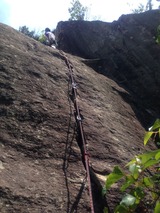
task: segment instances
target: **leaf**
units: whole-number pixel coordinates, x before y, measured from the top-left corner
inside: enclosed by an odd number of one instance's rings
[[[154,200],[158,199],[158,197],[157,193],[153,192],[151,192],[152,198]]]
[[[118,205],[115,210],[114,212],[117,213],[128,213],[128,208],[122,204],[123,205]]]
[[[159,213],[160,211],[160,202],[158,201],[157,200],[156,205],[154,211],[154,213]]]
[[[131,176],[127,176],[125,181],[123,185],[122,185],[120,189],[122,192],[126,190],[129,186],[135,182],[137,181],[130,175]]]
[[[160,119],[156,119],[156,120],[153,125],[150,129],[150,131],[156,130],[156,129],[160,128]]]
[[[153,159],[152,161],[152,159],[150,160],[144,164],[143,170],[158,163],[158,161]]]
[[[129,171],[133,174],[135,171],[137,167],[137,166],[134,162],[134,164],[129,165]]]
[[[104,186],[102,189],[102,196],[104,197],[106,194],[106,188]]]
[[[154,184],[152,180],[150,180],[152,179],[148,177],[144,177],[143,181],[146,187],[153,188],[154,186]]]
[[[137,179],[139,175],[139,174],[141,171],[141,166],[136,164],[135,162],[133,165],[132,163],[129,167],[129,170],[132,174],[135,179]]]
[[[160,159],[160,152],[159,152],[155,155],[155,159],[158,160]]]
[[[149,140],[154,133],[155,132],[149,132],[151,131],[147,132],[146,132],[144,136],[144,145],[146,145]]]
[[[142,187],[137,187],[134,191],[134,195],[137,199],[136,203],[138,204],[140,200],[144,198],[145,195]]]
[[[132,164],[136,163],[136,158],[133,159],[128,163],[124,166],[130,166]]]
[[[130,206],[131,206],[135,203],[136,199],[135,197],[129,194],[128,194],[124,197],[123,197],[122,201],[119,203],[129,207]]]
[[[160,44],[160,35],[158,35],[156,41],[156,43]],[[157,1],[158,1],[159,0],[157,0]]]
[[[157,169],[157,170],[158,174],[154,174],[151,178],[152,181],[153,179],[154,184],[158,184],[159,186],[160,182],[160,173],[158,171],[160,169]]]
[[[108,190],[111,186],[111,185],[115,183],[123,177],[125,175],[123,173],[118,166],[115,166],[113,172],[111,173],[107,176],[106,185],[106,189]]]
[[[129,166],[133,164],[140,165],[142,164],[140,163],[142,163],[140,158],[138,157],[140,156],[135,156],[135,158],[130,161],[126,166]]]
[[[138,158],[140,158],[142,162],[141,163],[141,164],[145,164],[148,160],[153,159],[155,159],[156,154],[159,152],[160,152],[160,149],[157,150],[148,152],[141,155],[138,155]]]

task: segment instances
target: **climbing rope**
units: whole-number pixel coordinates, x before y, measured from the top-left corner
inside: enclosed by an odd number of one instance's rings
[[[88,183],[88,188],[89,192],[90,200],[91,213],[94,213],[93,197],[92,194],[91,179],[90,174],[89,159],[89,155],[87,147],[87,144],[84,136],[84,132],[82,122],[82,118],[80,113],[80,109],[77,100],[77,85],[74,79],[73,72],[73,66],[69,59],[66,56],[63,51],[60,51],[60,54],[65,61],[66,64],[68,68],[70,76],[72,88],[73,101],[75,109],[75,117],[77,124],[77,125],[79,132],[81,141],[83,148],[81,151],[82,151],[82,158],[84,161],[84,165],[86,170]]]

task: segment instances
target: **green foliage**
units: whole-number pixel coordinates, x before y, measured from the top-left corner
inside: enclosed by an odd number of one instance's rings
[[[108,190],[112,184],[116,182],[121,179],[124,175],[123,173],[118,166],[116,166],[113,171],[112,173],[107,176],[106,189]]]
[[[29,31],[29,28],[26,26],[21,26],[20,28],[19,26],[19,31],[24,34],[36,40],[38,40],[39,36],[39,34],[38,36],[34,30],[33,31]]]
[[[69,20],[84,20],[86,15],[87,9],[88,11],[87,7],[83,7],[83,5],[78,1],[80,0],[72,0],[71,5],[72,5],[71,8],[68,9],[69,12],[71,17],[70,18]]]
[[[43,31],[40,33],[36,33],[35,30],[31,31],[30,31],[28,27],[24,26],[20,27],[19,26],[19,31],[27,36],[28,36],[46,45],[49,45],[46,37],[44,34],[44,31]]]
[[[160,43],[160,24],[157,28],[157,37],[156,41],[159,45]]]
[[[160,166],[159,168],[160,160],[160,149],[156,149],[158,150],[151,151],[137,156],[129,162],[126,166],[128,168],[127,172],[121,169],[116,165],[113,172],[108,175],[107,178],[104,189],[104,192],[106,189],[106,195],[108,191],[114,184],[119,183],[121,192],[125,193],[121,201],[117,207],[116,205],[114,212],[117,213],[124,213],[135,212],[137,208],[143,204],[143,210],[146,211],[148,207],[150,209],[154,209],[154,213],[160,212]],[[156,136],[160,137],[160,119],[157,119],[154,124],[149,130],[149,131],[145,133],[144,140],[144,145],[146,145],[151,138],[151,137]],[[103,212],[107,212],[106,210]]]
[[[157,119],[152,127],[150,127],[148,132],[145,133],[144,140],[144,144],[145,146],[151,137],[154,138],[156,138],[157,137],[159,141],[158,141],[156,141],[157,147],[160,142],[160,140],[159,140],[160,136],[160,119]],[[159,29],[160,31],[160,28]]]
[[[44,34],[41,34],[38,39],[38,41],[39,41],[44,44],[46,44],[46,38]]]
[[[139,5],[137,9],[133,9],[132,12],[135,13],[141,13],[149,10],[153,10],[152,9],[153,4],[152,6],[152,0],[147,0],[147,2],[146,6],[141,3]]]
[[[136,13],[141,13],[146,11],[145,6],[144,5],[140,3],[137,9],[133,9],[132,12],[138,14]]]
[[[159,213],[160,211],[160,202],[158,201],[157,200],[156,205],[154,213]]]

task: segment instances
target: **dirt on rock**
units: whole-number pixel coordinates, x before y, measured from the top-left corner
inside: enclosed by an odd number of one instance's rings
[[[86,172],[81,159],[81,152],[76,140],[76,124],[74,114],[74,105],[70,98],[72,88],[68,71],[65,61],[59,50],[48,47],[26,36],[6,25],[0,24],[0,141],[0,208],[0,212],[5,213],[55,213],[59,212],[64,213],[87,213],[91,212],[88,185],[86,179]],[[106,177],[116,164],[122,167],[131,159],[136,155],[142,153],[147,149],[154,148],[153,144],[146,147],[143,146],[143,139],[145,128],[134,109],[136,101],[134,97],[123,87],[119,85],[109,77],[97,72],[92,68],[84,63],[82,58],[65,53],[67,57],[71,62],[73,66],[73,72],[77,85],[78,103],[80,107],[83,118],[83,127],[88,147],[90,164],[96,176],[96,181],[92,180],[93,193],[95,213],[102,213],[105,205],[109,206],[112,213],[114,204],[118,202],[119,196],[115,187],[111,192],[106,201],[101,199],[101,188],[105,184]]]

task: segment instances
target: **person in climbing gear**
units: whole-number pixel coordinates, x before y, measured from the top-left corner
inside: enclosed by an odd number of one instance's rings
[[[49,46],[54,47],[55,49],[56,45],[55,36],[48,27],[47,29],[46,27],[45,31],[45,35],[48,41]]]

